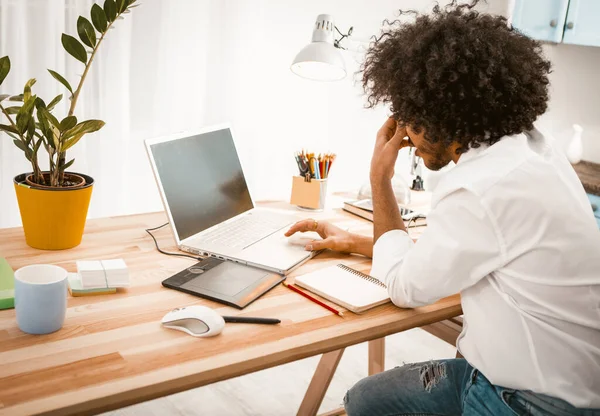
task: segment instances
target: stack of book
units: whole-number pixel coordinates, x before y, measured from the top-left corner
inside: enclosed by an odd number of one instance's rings
[[[349,201],[344,202],[343,210],[373,222],[373,207],[371,199],[361,199],[363,200]],[[426,225],[426,216],[423,214],[412,210],[406,207],[399,206],[400,213],[404,221],[411,221],[412,226],[419,226]]]
[[[128,269],[123,259],[115,259],[113,260],[83,261],[77,261],[77,266],[79,278],[81,282],[81,288],[86,289],[113,288],[129,286],[129,274]]]

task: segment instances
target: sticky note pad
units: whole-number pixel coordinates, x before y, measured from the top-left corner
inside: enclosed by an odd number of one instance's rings
[[[85,296],[100,295],[113,294],[117,292],[117,288],[111,287],[98,288],[84,289],[82,285],[81,279],[78,273],[68,273],[68,286],[70,294],[74,297]]]
[[[5,258],[0,258],[0,309],[5,309],[14,308],[14,275],[13,270],[8,263]]]

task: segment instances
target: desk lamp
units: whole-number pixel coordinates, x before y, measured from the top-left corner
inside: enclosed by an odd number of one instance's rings
[[[337,28],[331,15],[327,14],[319,14],[314,25],[311,43],[304,47],[296,56],[291,66],[292,72],[304,78],[321,81],[335,81],[343,79],[347,75],[344,59],[340,51],[346,49],[340,43],[345,39],[350,37],[353,31],[352,26],[345,35]],[[421,158],[415,156],[413,151],[409,154],[411,167],[411,175],[416,175],[411,189],[399,174],[395,174],[392,182],[397,201],[401,204],[410,204],[410,189],[417,190],[423,190],[423,184],[420,174],[420,164]],[[358,199],[370,199],[372,194],[369,180],[359,190]],[[336,32],[339,37],[336,40]]]
[[[345,49],[340,44],[341,41],[351,35],[353,28],[351,27],[347,34],[342,34],[334,23],[333,16],[326,14],[319,14],[314,25],[311,43],[304,47],[296,56],[291,66],[292,72],[304,78],[321,81],[334,81],[343,79],[347,75],[344,59],[339,49]],[[335,39],[334,30],[342,37]]]

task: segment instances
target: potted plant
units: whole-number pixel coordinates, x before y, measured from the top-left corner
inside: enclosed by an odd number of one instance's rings
[[[92,177],[84,174],[67,171],[74,163],[75,159],[67,160],[67,151],[79,142],[85,135],[99,130],[106,124],[100,120],[78,121],[75,112],[77,102],[87,75],[97,51],[108,32],[118,19],[123,19],[123,14],[129,13],[136,0],[105,0],[102,7],[95,3],[91,9],[91,21],[80,15],[77,21],[77,32],[80,40],[63,32],[61,41],[66,52],[86,66],[75,90],[65,78],[49,68],[49,74],[68,90],[70,103],[68,114],[60,120],[52,112],[63,97],[62,93],[47,103],[31,91],[37,79],[31,79],[26,83],[22,95],[0,95],[0,110],[6,118],[5,124],[0,124],[0,130],[12,138],[15,145],[24,152],[24,156],[31,163],[32,171],[18,175],[13,180],[27,244],[37,249],[65,249],[77,246],[81,242],[94,181]],[[7,56],[0,58],[0,86],[10,72],[10,58]],[[21,104],[9,106],[3,104],[4,100]],[[40,161],[48,165],[47,170],[41,170]]]

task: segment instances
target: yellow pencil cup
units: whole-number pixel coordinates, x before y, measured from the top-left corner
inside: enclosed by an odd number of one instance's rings
[[[312,179],[299,176],[293,176],[292,189],[290,203],[297,206],[301,209],[314,210],[324,210],[327,188],[327,179]]]

